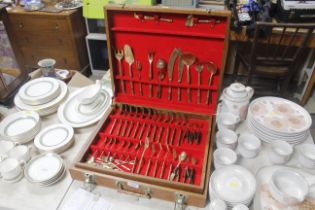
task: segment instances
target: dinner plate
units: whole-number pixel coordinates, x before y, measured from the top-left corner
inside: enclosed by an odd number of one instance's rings
[[[64,164],[62,158],[58,155],[54,153],[48,153],[46,154],[42,154],[34,157],[29,161],[25,167],[24,172],[25,177],[29,182],[34,183],[46,183],[58,176],[62,171],[64,168]]]
[[[218,169],[213,172],[210,179],[210,183],[211,187],[215,193],[220,198],[230,203],[237,203],[247,201],[252,199],[255,193],[256,189],[256,182],[255,178],[250,171],[238,165],[232,165],[224,167]]]
[[[31,140],[36,134],[39,131],[40,127],[40,118],[38,113],[33,111],[21,111],[10,115],[3,119],[1,123],[0,124],[0,135],[3,139],[8,140],[20,142],[26,142]]]
[[[29,105],[24,103],[18,95],[15,96],[14,101],[15,105],[21,110],[27,110],[36,111],[42,116],[44,116],[52,113],[56,111],[57,111],[58,107],[59,107],[60,103],[62,103],[67,95],[68,91],[68,88],[65,82],[58,80],[59,84],[61,90],[59,95],[55,98],[48,102],[44,104],[36,105]]]
[[[110,106],[111,102],[110,100],[111,100],[110,96],[108,92],[104,90],[101,91],[100,96],[105,100],[102,100],[100,105],[96,106],[98,107],[94,112],[87,114],[80,112],[77,108],[79,103],[80,103],[76,98],[83,90],[84,92],[84,88],[78,90],[71,94],[65,103],[61,105],[58,109],[58,117],[61,122],[65,124],[67,124],[74,128],[79,128],[88,126],[100,120],[104,115]]]
[[[50,152],[54,152],[58,153],[62,152],[67,149],[70,145],[71,146],[74,140],[74,131],[72,127],[68,125],[62,124],[56,124],[49,126],[40,131],[36,137],[35,136],[34,142],[35,146],[41,151]]]
[[[303,132],[309,129],[312,123],[312,120],[310,115],[304,108],[293,102],[282,98],[274,97],[260,97],[251,102],[249,106],[248,112],[255,122],[263,126],[267,130],[268,130],[282,134],[291,134]]]
[[[20,88],[18,94],[21,99],[25,104],[32,105],[38,105],[46,103],[52,100],[57,97],[61,90],[60,91],[60,86],[58,81],[57,80],[53,78],[43,77],[44,78],[40,78],[32,80],[28,82]]]

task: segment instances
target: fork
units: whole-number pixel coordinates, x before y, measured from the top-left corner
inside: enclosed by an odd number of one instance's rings
[[[122,64],[121,62],[124,56],[124,54],[123,49],[117,50],[119,49],[115,50],[115,57],[118,61],[119,65],[119,73],[121,77],[123,76],[122,68]],[[122,92],[125,93],[125,88],[123,79],[121,78],[121,82]]]
[[[154,52],[150,51],[148,53],[149,71],[149,81],[151,81],[153,77],[152,72],[152,66],[154,58]],[[149,96],[151,99],[152,95],[152,84],[149,84]]]
[[[140,95],[143,96],[142,86],[141,79],[141,75],[142,65],[140,61],[136,61],[136,68],[138,71],[139,85],[140,91]]]

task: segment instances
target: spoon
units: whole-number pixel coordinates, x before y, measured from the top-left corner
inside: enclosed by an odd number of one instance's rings
[[[178,157],[178,162],[171,175],[169,180],[172,181],[174,178],[176,174],[175,171],[177,171],[180,166],[181,162],[185,160],[187,156],[186,152],[181,152],[179,156]]]
[[[212,81],[213,77],[216,73],[217,71],[217,67],[214,63],[210,61],[210,62],[207,63],[206,66],[208,70],[210,73],[209,82],[208,80],[208,85],[210,88]],[[207,94],[206,102],[207,106],[209,104],[210,94],[210,89],[208,89]]]
[[[156,66],[156,67],[158,70],[159,86],[158,85],[157,97],[160,98],[161,98],[161,81],[165,78],[166,72],[166,63],[164,59],[158,59]]]
[[[131,80],[133,76],[132,75],[132,65],[134,62],[134,58],[132,50],[130,46],[126,44],[125,46],[124,44],[124,48],[125,60],[129,65],[129,71],[130,81],[131,91],[132,95],[135,95],[134,90],[133,84],[132,80]]]
[[[195,63],[196,59],[196,56],[190,53],[183,53],[182,58],[184,65],[186,65],[187,71],[187,84],[190,85],[190,66]],[[191,95],[190,88],[189,86],[187,90],[188,98],[188,102],[191,102]]]
[[[197,103],[200,104],[200,93],[201,77],[201,73],[204,67],[204,65],[200,63],[198,65],[197,63],[195,68],[198,73],[198,88],[197,99]]]

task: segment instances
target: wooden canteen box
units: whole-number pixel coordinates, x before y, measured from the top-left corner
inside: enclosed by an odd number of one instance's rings
[[[105,23],[111,75],[114,94],[113,105],[106,115],[100,122],[86,145],[82,150],[70,171],[73,178],[84,181],[88,185],[97,184],[116,189],[121,192],[147,198],[152,197],[172,201],[179,205],[185,204],[201,207],[206,205],[211,166],[216,107],[225,66],[228,43],[228,37],[230,18],[230,13],[226,11],[211,11],[192,9],[173,9],[158,7],[135,7],[110,5],[105,8]]]

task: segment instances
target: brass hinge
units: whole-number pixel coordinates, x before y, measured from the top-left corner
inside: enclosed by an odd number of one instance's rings
[[[186,206],[186,198],[187,200],[186,196],[180,193],[176,192],[175,195],[175,203],[174,210],[184,210]]]
[[[85,180],[84,178],[83,184],[83,188],[88,191],[90,192],[93,191],[96,186],[96,179],[94,174],[89,174],[91,173],[84,172],[84,175],[83,173]]]

